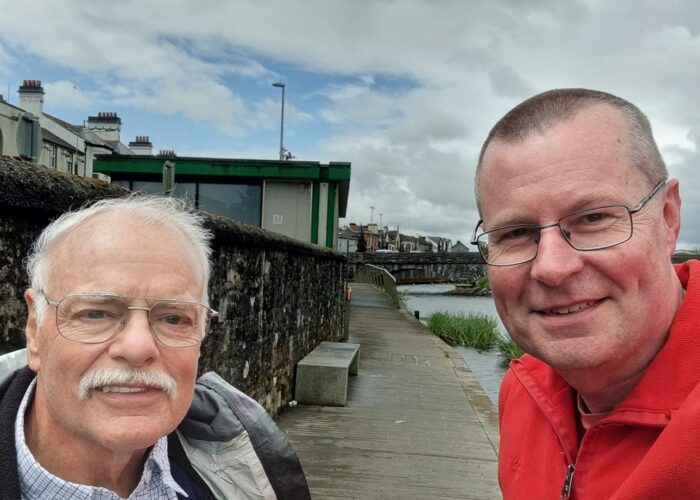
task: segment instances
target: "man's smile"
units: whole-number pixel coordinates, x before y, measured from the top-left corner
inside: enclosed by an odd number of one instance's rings
[[[536,313],[548,315],[564,315],[583,311],[592,307],[599,303],[604,299],[599,299],[597,300],[588,300],[575,303],[570,305],[549,307],[536,310]]]

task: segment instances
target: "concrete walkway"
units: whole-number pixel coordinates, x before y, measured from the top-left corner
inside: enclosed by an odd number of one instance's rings
[[[496,465],[498,441],[496,411],[459,354],[432,334],[405,311],[392,308],[385,296],[368,285],[353,283],[350,323],[350,342],[361,343],[359,376],[350,378],[347,407],[296,406],[282,413],[278,420],[300,456],[314,499],[373,499],[377,498],[426,499],[442,498],[477,499],[500,498],[496,475]]]

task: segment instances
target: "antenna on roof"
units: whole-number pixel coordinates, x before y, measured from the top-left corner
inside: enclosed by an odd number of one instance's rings
[[[170,161],[165,161],[163,168],[163,173],[162,177],[163,189],[165,195],[171,196],[174,191],[175,187],[175,170],[176,164]]]

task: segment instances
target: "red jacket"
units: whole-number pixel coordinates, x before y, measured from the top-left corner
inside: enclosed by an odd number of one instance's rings
[[[675,268],[687,293],[672,325],[667,341],[633,391],[606,417],[585,433],[579,445],[577,436],[574,390],[546,364],[528,355],[512,362],[502,384],[499,399],[500,448],[498,474],[504,499],[559,499],[569,465],[575,465],[570,499],[675,499],[700,498],[700,317],[700,261],[689,261]]]

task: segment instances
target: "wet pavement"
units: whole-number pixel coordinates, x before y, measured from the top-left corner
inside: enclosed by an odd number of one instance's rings
[[[297,451],[307,476],[313,499],[361,499],[390,498],[431,499],[437,498],[476,499],[500,498],[496,475],[496,451],[498,446],[497,415],[494,407],[459,353],[436,337],[404,310],[393,308],[384,295],[369,285],[354,283],[350,322],[350,342],[361,343],[359,376],[350,378],[347,404],[344,408],[299,405],[283,412],[278,421]]]

